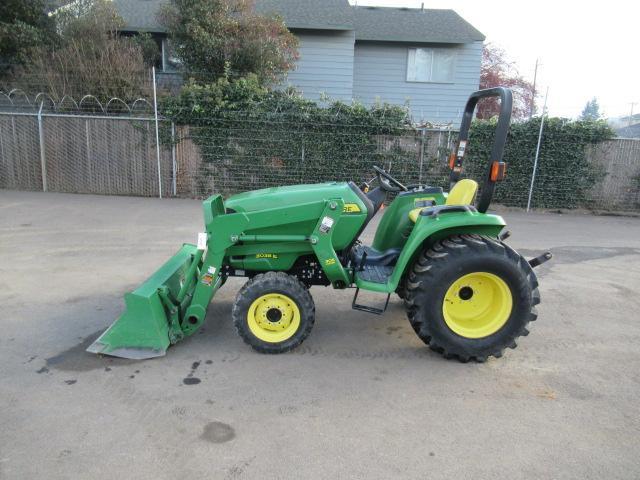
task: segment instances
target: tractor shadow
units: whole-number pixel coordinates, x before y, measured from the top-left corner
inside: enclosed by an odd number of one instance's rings
[[[42,323],[55,326],[55,332],[50,333],[48,343],[50,347],[53,342],[57,346],[73,344],[50,356],[33,355],[34,358],[43,358],[44,364],[35,372],[39,374],[48,374],[53,371],[72,372],[83,372],[99,370],[104,370],[108,371],[116,367],[130,365],[137,361],[132,360],[90,353],[85,350],[114,322],[122,312],[124,308],[121,295],[94,295],[68,298],[62,302],[62,310],[58,310],[53,314],[41,317]]]
[[[130,365],[138,361],[95,354],[85,351],[103,332],[103,328],[87,336],[79,343],[57,354],[45,359],[45,367],[46,371],[52,369],[69,372],[83,372],[103,369],[107,370],[116,367]]]
[[[316,321],[309,337],[297,348],[282,356],[306,356],[345,359],[395,359],[414,359],[442,361],[442,357],[429,349],[414,333],[406,317],[405,309],[401,300],[392,298],[384,315],[374,315],[351,310],[352,291],[337,291],[329,289],[315,288],[311,291],[316,304]],[[255,352],[241,340],[232,323],[231,312],[233,303],[231,299],[218,301],[214,300],[210,306],[205,323],[199,331],[173,348],[188,351],[202,355],[206,352],[217,352],[223,355],[235,357],[264,358],[263,354]],[[171,355],[170,349],[166,355]]]
[[[424,359],[441,361],[442,357],[429,350],[415,334],[410,326],[401,300],[392,296],[387,311],[382,315],[373,315],[350,309],[353,291],[337,291],[330,289],[315,288],[311,291],[316,303],[316,322],[310,335],[301,346],[285,355],[322,357],[344,359]],[[71,372],[109,371],[113,369],[143,363],[139,361],[95,354],[85,351],[111,324],[121,314],[123,307],[120,296],[74,298],[65,303],[65,314],[52,316],[46,321],[56,325],[68,325],[68,331],[74,334],[71,341],[61,338],[62,332],[57,331],[56,340],[61,344],[77,343],[43,359],[45,364],[35,371],[40,374],[50,374],[54,371]],[[196,333],[168,349],[167,356],[144,361],[164,362],[176,356],[181,358],[185,355],[206,358],[215,352],[225,358],[262,357],[243,342],[234,328],[231,314],[235,291],[214,299],[209,308],[205,322]],[[76,335],[78,331],[87,330],[87,317],[92,319],[91,325],[104,324],[99,328],[81,336]],[[111,305],[107,308],[97,309],[96,305]]]

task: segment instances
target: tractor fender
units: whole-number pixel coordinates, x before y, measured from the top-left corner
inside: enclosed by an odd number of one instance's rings
[[[456,234],[468,234],[472,233],[497,237],[506,224],[501,216],[481,213],[474,211],[463,211],[459,212],[449,212],[434,216],[419,216],[413,229],[404,246],[398,259],[393,272],[387,283],[387,291],[395,291],[407,269],[411,267],[417,257],[424,248],[443,238]]]

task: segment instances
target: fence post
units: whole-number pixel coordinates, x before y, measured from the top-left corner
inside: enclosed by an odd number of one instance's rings
[[[300,182],[305,184],[304,180],[305,174],[305,139],[304,132],[305,134],[304,127],[302,131],[301,142],[302,143],[301,150],[301,162],[300,169],[299,169],[301,173],[300,178]]]
[[[90,180],[92,176],[91,156],[90,141],[90,130],[89,119],[85,119],[85,132],[86,144],[87,164],[87,168],[89,172]]]
[[[177,170],[176,155],[175,132],[175,124],[172,120],[171,125],[171,131],[172,153],[172,180],[173,196],[175,197],[177,194]]]
[[[546,113],[548,93],[549,88],[547,86],[545,97],[541,120],[535,156],[533,169],[530,187],[529,191],[526,211],[529,212],[531,204],[532,196],[535,180],[540,150],[543,131],[544,124]]]
[[[420,140],[419,164],[419,179],[418,184],[422,184],[423,167],[424,157],[424,144],[426,132],[426,128],[424,127],[421,129]]]
[[[42,114],[43,102],[41,102],[37,117],[38,119],[39,138],[41,166],[42,186],[44,192],[47,192],[47,177],[46,160],[45,151],[44,136]]]
[[[153,87],[154,112],[155,122],[156,151],[158,175],[159,198],[162,198],[162,183],[161,170],[160,153],[159,132],[159,128],[158,113],[157,104],[156,81],[156,76],[155,67],[152,67]]]

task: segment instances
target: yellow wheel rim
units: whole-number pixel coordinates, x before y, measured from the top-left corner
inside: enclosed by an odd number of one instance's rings
[[[486,337],[499,331],[506,323],[511,313],[513,305],[513,300],[510,288],[501,278],[493,274],[484,272],[476,272],[462,276],[454,281],[445,294],[443,305],[443,311],[444,319],[448,327],[457,334],[463,337],[476,339]]]
[[[251,305],[248,311],[247,316],[248,325],[251,332],[260,340],[270,343],[278,343],[286,340],[292,337],[296,332],[300,325],[300,312],[296,303],[289,297],[285,295],[277,293],[270,293],[262,296],[255,300]]]

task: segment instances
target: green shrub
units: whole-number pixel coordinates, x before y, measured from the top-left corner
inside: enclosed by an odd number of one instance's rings
[[[204,162],[203,171],[198,173],[205,192],[211,184],[225,194],[268,186],[336,180],[367,180],[372,178],[372,165],[391,166],[391,173],[406,184],[417,183],[420,174],[419,133],[411,125],[405,108],[386,104],[375,105],[368,108],[358,103],[331,102],[324,106],[303,98],[294,90],[270,90],[262,86],[257,77],[251,75],[237,80],[222,79],[206,85],[186,84],[178,96],[166,98],[161,102],[163,114],[181,125],[189,125],[190,137],[200,149]],[[589,206],[588,193],[602,173],[587,160],[586,147],[611,138],[613,133],[606,123],[598,121],[571,121],[551,117],[545,121],[532,205],[537,208],[571,208]],[[496,187],[495,202],[510,206],[526,206],[541,119],[512,123],[506,147],[507,178]],[[473,122],[463,175],[479,180],[486,175],[495,128],[495,119]],[[424,159],[422,180],[447,189],[449,170],[443,160]]]
[[[242,0],[172,0],[163,4],[159,16],[160,23],[165,26],[177,57],[186,73],[203,84],[230,74],[238,78],[254,73],[263,84],[277,83],[293,68],[298,57],[298,38],[288,30],[283,19],[277,16],[257,14],[252,1]]]
[[[604,121],[571,121],[559,118],[549,118],[545,121],[531,205],[536,208],[567,208],[590,207],[588,193],[603,173],[599,167],[589,162],[587,156],[587,147],[612,138],[615,134]],[[505,150],[504,160],[507,164],[507,178],[497,185],[494,202],[506,205],[524,207],[527,202],[540,126],[540,117],[528,121],[515,123],[511,126]],[[474,121],[470,133],[470,140],[464,167],[466,176],[476,179],[484,178],[488,167],[490,152],[495,130],[495,121]]]

